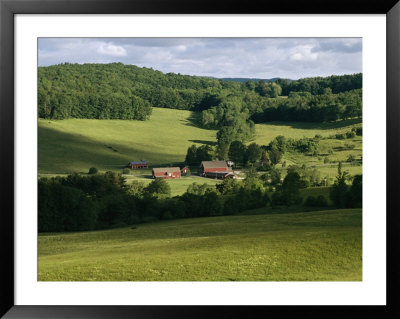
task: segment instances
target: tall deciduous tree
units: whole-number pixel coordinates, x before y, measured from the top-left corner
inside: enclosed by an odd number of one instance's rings
[[[243,164],[245,160],[246,150],[246,146],[240,141],[233,141],[230,146],[229,153],[229,159],[233,161],[237,166],[243,165]]]
[[[158,197],[160,198],[167,197],[171,195],[171,189],[170,185],[163,179],[161,178],[157,178],[149,184],[145,189],[146,192],[152,196]]]
[[[342,208],[346,206],[346,198],[348,190],[348,184],[347,186],[346,181],[348,174],[348,172],[344,171],[342,171],[342,166],[341,162],[339,162],[338,167],[338,173],[336,177],[336,180],[333,185],[330,192],[330,197],[332,201],[336,207]]]
[[[196,145],[193,144],[188,148],[185,160],[185,163],[188,165],[192,165],[197,164],[197,149]]]
[[[300,175],[296,172],[289,172],[286,176],[284,180],[283,180],[281,192],[282,194],[282,199],[285,204],[289,206],[295,204],[297,204],[301,202],[300,191],[301,186],[302,188],[302,184]]]
[[[261,159],[262,150],[260,146],[259,145],[255,143],[251,143],[247,148],[245,157],[247,162],[251,164],[253,164],[257,162]]]
[[[282,153],[276,148],[272,148],[268,150],[268,153],[270,160],[273,165],[275,165],[279,163],[282,157]]]

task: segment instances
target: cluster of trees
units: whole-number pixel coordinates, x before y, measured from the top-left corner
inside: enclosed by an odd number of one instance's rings
[[[255,143],[247,145],[241,141],[235,140],[231,142],[227,141],[225,150],[223,150],[224,154],[222,156],[221,144],[218,144],[215,149],[208,145],[203,145],[199,147],[193,145],[188,148],[185,160],[185,165],[197,166],[203,161],[209,161],[217,158],[223,160],[229,160],[234,162],[235,167],[245,167],[252,166],[255,164],[268,165],[268,166],[277,164],[281,160],[282,153],[269,146],[261,146]]]
[[[228,153],[228,158],[234,162],[236,167],[237,166],[241,167],[246,166],[252,166],[255,164],[259,164],[255,166],[262,170],[268,170],[272,169],[274,165],[278,164],[281,160],[283,155],[287,149],[286,145],[287,141],[284,136],[278,136],[266,146],[262,145],[261,146],[255,143],[252,143],[247,146],[240,141],[233,141],[230,145]]]
[[[324,78],[309,78],[293,81],[279,79],[275,82],[256,81],[239,82],[227,81],[211,78],[159,72],[149,68],[140,68],[136,66],[119,63],[103,64],[75,64],[66,63],[58,65],[38,68],[38,116],[44,118],[61,119],[68,118],[129,119],[146,120],[151,114],[151,106],[198,111],[202,111],[201,124],[205,127],[229,128],[234,134],[234,140],[244,140],[250,138],[254,132],[254,121],[258,122],[278,120],[305,121],[331,121],[344,118],[361,116],[361,100],[362,74],[335,76]],[[289,96],[287,99],[278,97],[281,95]]]
[[[261,207],[282,205],[289,206],[302,204],[303,200],[300,190],[316,183],[320,178],[315,171],[304,168],[291,167],[283,180],[278,170],[271,170],[260,177],[254,168],[248,169],[246,177],[243,181],[227,179],[215,186],[193,183],[182,196],[171,197],[171,190],[169,184],[163,179],[156,179],[146,186],[141,181],[136,181],[128,186],[124,178],[119,174],[112,172],[82,176],[77,174],[73,174],[66,177],[40,178],[38,184],[38,226],[39,232],[77,231],[112,228],[164,219],[199,217],[227,215],[231,215],[242,211]],[[330,197],[335,207],[362,207],[362,175],[356,175],[350,187],[346,182],[349,176],[347,172],[343,172],[339,163],[337,179],[331,190]],[[303,204],[309,207],[316,206],[320,207],[327,206],[327,198],[309,196]],[[271,190],[271,185],[275,185],[275,190],[270,198]]]
[[[325,90],[324,94],[318,95],[313,95],[308,92],[292,92],[287,99],[282,98],[272,99],[268,99],[261,105],[261,109],[252,114],[251,119],[256,123],[268,121],[283,121],[316,122],[327,122],[362,117],[362,89],[356,89],[350,91],[334,94],[329,90]]]
[[[67,177],[41,178],[38,182],[38,227],[40,232],[79,231],[83,230],[104,229],[138,223],[146,220],[145,209],[152,200],[159,200],[169,197],[171,193],[170,186],[162,180],[157,179],[146,187],[139,183],[134,183],[130,186],[126,185],[125,178],[114,172],[107,172],[103,174],[95,174],[84,176],[73,174]]]
[[[255,123],[270,121],[287,121],[322,122],[342,120],[352,118],[358,118],[362,116],[362,90],[359,89],[336,94],[332,94],[331,90],[325,89],[324,94],[320,95],[313,95],[309,92],[292,92],[288,98],[265,98],[254,92],[250,93],[247,92],[239,96],[232,94],[226,97],[221,97],[221,104],[202,111],[201,123],[204,127],[213,128],[218,128],[217,138],[218,142],[218,157],[224,160],[228,154],[230,142],[237,141],[245,142],[254,137],[255,131]]]
[[[292,92],[308,92],[314,95],[318,95],[323,94],[326,89],[330,89],[334,94],[339,93],[356,89],[362,88],[362,73],[357,73],[359,74],[336,76],[335,75],[327,77],[317,77],[300,79],[296,81],[292,81],[284,79],[279,79],[275,82],[280,85],[282,89],[282,95],[288,95]]]
[[[234,162],[236,167],[241,167],[251,165],[256,163],[260,161],[263,151],[261,147],[256,143],[252,143],[247,146],[239,141],[235,141],[231,143],[228,154],[230,160]]]
[[[362,127],[358,127],[356,128],[352,128],[352,130],[345,133],[339,133],[334,136],[336,139],[340,139],[353,138],[356,136],[362,136]]]
[[[282,91],[282,89],[280,85],[276,83],[272,82],[270,82],[266,83],[264,80],[260,80],[254,87],[254,91],[260,95],[260,96],[265,97],[275,98],[281,95]],[[251,84],[247,82],[247,86],[251,88]]]
[[[171,198],[171,190],[169,184],[163,179],[156,179],[145,187],[143,183],[137,181],[128,186],[121,175],[113,172],[107,172],[103,174],[95,174],[83,176],[76,174],[72,174],[67,177],[41,178],[38,183],[38,228],[40,232],[78,231],[110,228],[163,219],[225,215],[229,215],[243,210],[265,206],[269,201],[268,194],[258,179],[252,178],[246,179],[244,183],[239,183],[233,180],[226,180],[217,187],[193,183],[183,195]]]
[[[115,119],[138,120],[145,120],[149,118],[152,112],[151,104],[147,101],[139,97],[132,94],[117,92],[107,92],[98,87],[98,91],[90,92],[74,91],[67,88],[63,88],[59,90],[51,90],[47,91],[43,89],[43,86],[39,86],[38,93],[38,116],[42,118],[56,119],[77,118],[102,119]]]
[[[346,181],[350,178],[347,171],[342,171],[342,166],[339,161],[338,168],[338,174],[335,181],[330,193],[330,197],[335,206],[339,208],[347,208],[362,207],[362,175],[355,175],[353,178],[352,184],[353,185],[349,186]]]
[[[202,112],[201,124],[205,127],[212,128],[219,128],[217,135],[217,154],[219,159],[227,159],[230,144],[234,141],[239,141],[244,142],[250,140],[255,134],[255,127],[254,123],[250,118],[250,111],[243,102],[243,97],[237,96],[229,96],[224,98],[223,98],[220,104]]]
[[[77,174],[70,175],[67,177],[41,178],[38,182],[38,227],[40,232],[59,231],[75,231],[107,228],[111,225],[117,225],[122,222],[135,223],[134,214],[130,213],[136,210],[135,202],[127,195],[127,187],[124,180],[119,174],[108,172],[105,174],[95,174],[83,177]]]
[[[314,196],[310,195],[312,196],[308,196],[305,201],[305,206],[310,207],[324,207],[328,206],[328,201],[326,197],[322,195]]]
[[[121,63],[101,64],[76,64],[65,63],[57,65],[38,68],[38,117],[58,119],[71,118],[111,118],[144,120],[151,115],[151,106],[193,110],[199,111],[219,104],[219,97],[221,93],[232,87],[231,83],[204,77],[188,76],[171,73],[164,74],[150,68],[142,68],[132,65],[125,65]]]
[[[278,161],[280,160],[280,156],[284,154],[287,151],[294,151],[305,154],[309,154],[313,155],[318,151],[320,137],[309,138],[305,137],[299,139],[287,138],[284,136],[278,136],[270,142],[267,148],[270,155],[272,152],[270,151],[275,151],[275,153],[278,153]]]
[[[198,166],[203,161],[208,161],[212,160],[212,155],[213,151],[212,147],[208,145],[204,145],[197,147],[197,146],[193,144],[188,148],[187,153],[185,159],[185,164],[187,165],[194,166]]]
[[[325,186],[325,180],[321,176],[320,172],[314,168],[306,167],[305,165],[301,166],[294,165],[287,168],[287,174],[292,173],[298,175],[300,188],[304,188],[312,186]],[[281,176],[281,171],[275,168],[271,168],[271,169],[261,175],[260,178],[263,182],[265,186],[270,186],[270,189],[278,189],[278,190],[282,187],[282,183],[284,179]]]
[[[288,206],[295,205],[299,205],[303,200],[302,196],[300,196],[300,189],[306,187],[305,184],[301,178],[299,173],[295,171],[289,171],[286,176],[282,183],[276,192],[273,193],[272,200],[272,206],[280,205],[284,205]]]
[[[317,155],[320,137],[295,139],[278,136],[270,142],[267,146],[254,143],[247,145],[243,142],[239,140],[235,140],[229,135],[226,127],[218,133],[218,144],[215,149],[208,145],[203,145],[199,147],[193,145],[188,148],[185,161],[185,165],[198,165],[203,161],[208,161],[217,158],[221,160],[230,160],[234,162],[235,167],[246,167],[255,165],[261,170],[269,170],[281,161],[283,154],[287,151],[294,151],[306,154]],[[225,137],[219,134],[222,131],[226,133]]]
[[[228,151],[228,158],[234,162],[236,166],[247,166],[255,164],[259,164],[259,169],[264,170],[271,170],[274,166],[280,162],[285,152],[290,151],[295,151],[306,154],[314,154],[318,152],[319,138],[305,138],[297,139],[287,138],[283,136],[278,136],[266,146],[253,143],[247,146],[240,141],[233,141],[230,145]]]

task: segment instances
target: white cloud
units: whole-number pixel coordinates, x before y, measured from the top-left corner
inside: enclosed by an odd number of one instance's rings
[[[362,39],[358,38],[99,38],[39,38],[39,65],[51,65],[65,62],[76,63],[103,63],[120,62],[159,70],[165,73],[170,72],[193,75],[223,77],[269,78],[276,77],[295,79],[306,77],[356,73],[362,71]]]
[[[292,54],[290,57],[291,60],[296,61],[314,61],[318,59],[319,54],[316,52],[312,52],[313,50],[313,46],[300,46],[296,48],[296,50],[297,52]]]
[[[116,57],[123,57],[127,56],[127,52],[122,46],[118,46],[110,43],[101,43],[97,50],[98,53],[102,55],[104,55]]]
[[[176,47],[176,50],[181,52],[185,52],[187,50],[187,46],[185,45],[180,45]]]

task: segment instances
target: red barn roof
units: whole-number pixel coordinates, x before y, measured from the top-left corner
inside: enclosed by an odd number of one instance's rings
[[[153,178],[161,178],[165,179],[176,178],[180,178],[181,176],[181,172],[179,167],[166,167],[162,168],[153,168],[152,175],[153,173]]]
[[[166,167],[162,168],[153,168],[153,172],[156,173],[173,173],[180,172],[180,168],[178,167]]]
[[[222,168],[225,170],[229,169],[227,164],[226,161],[202,161],[200,167],[203,167],[203,169],[209,169]]]

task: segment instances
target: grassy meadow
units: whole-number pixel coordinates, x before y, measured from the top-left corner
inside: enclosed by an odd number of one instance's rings
[[[38,234],[38,281],[45,281],[358,281],[362,280],[362,218],[361,209],[344,209],[338,210],[253,215],[250,210],[249,215],[188,219],[142,224],[131,227],[102,231],[48,234]]]
[[[200,145],[204,144],[215,145],[216,141],[216,131],[200,128],[193,124],[193,112],[173,109],[153,108],[153,113],[150,120],[146,121],[80,119],[58,120],[38,119],[38,147],[39,161],[38,166],[39,176],[50,177],[56,175],[68,174],[73,172],[87,173],[89,168],[93,166],[98,168],[101,173],[109,170],[121,172],[123,168],[129,161],[143,159],[148,161],[151,166],[175,165],[184,161],[188,147],[193,144]],[[304,165],[317,168],[321,173],[321,177],[327,177],[331,183],[337,173],[337,161],[346,161],[350,155],[359,160],[362,156],[362,137],[340,140],[331,137],[338,133],[345,133],[356,127],[361,125],[360,120],[349,120],[333,123],[304,123],[274,122],[262,124],[256,124],[256,137],[248,143],[256,142],[261,145],[266,145],[278,135],[299,139],[303,137],[313,137],[318,134],[322,136],[319,145],[320,155],[312,156],[291,152],[286,152],[282,159],[288,165]],[[192,182],[198,181],[202,183],[214,184],[218,181],[207,179],[202,179],[192,176],[180,180],[168,181],[172,187],[172,196],[182,194]],[[125,175],[128,183],[133,180],[140,180],[147,184],[151,182],[151,168],[146,170],[133,170],[130,175]],[[362,173],[362,165],[352,165],[344,163],[343,168],[353,175]],[[285,170],[279,163],[276,167]],[[329,163],[324,162],[325,157],[329,159]]]
[[[110,230],[68,233],[39,233],[38,238],[38,281],[357,281],[362,280],[362,254],[361,209],[326,210],[308,209],[300,206],[275,208],[269,207],[242,212],[238,215],[163,221]],[[39,119],[38,126],[39,176],[51,177],[75,172],[86,174],[90,167],[97,167],[101,173],[110,170],[120,172],[129,161],[145,159],[150,163],[150,169],[133,170],[124,176],[128,184],[134,181],[141,181],[146,185],[151,182],[151,167],[176,165],[184,161],[187,149],[192,144],[216,145],[216,131],[199,128],[194,125],[192,112],[172,109],[153,108],[153,114],[149,121],[69,119],[60,121]],[[299,123],[277,122],[256,125],[256,135],[252,142],[265,146],[278,135],[296,139],[321,135],[319,156],[309,156],[292,152],[285,153],[282,160],[288,165],[297,164],[316,168],[332,183],[337,173],[337,161],[345,161],[351,155],[357,159],[362,159],[362,138],[357,136],[351,139],[337,140],[335,134],[349,132],[352,127],[361,126],[360,121],[343,121],[335,123]],[[220,181],[191,175],[177,180],[167,180],[174,196],[183,194],[193,182],[214,185]],[[329,187],[313,187],[300,190],[303,197],[323,195],[329,200]],[[343,169],[353,175],[362,173],[362,164],[343,163]],[[286,175],[285,168],[278,164],[277,168],[282,170],[282,176]],[[326,156],[330,162],[323,162]]]
[[[209,185],[215,185],[222,182],[220,180],[210,179],[197,176],[189,176],[187,177],[181,177],[180,179],[176,179],[166,180],[169,185],[170,185],[171,189],[171,196],[181,195],[186,192],[187,188],[193,183],[203,184],[205,183]],[[133,181],[138,181],[142,182],[146,186],[153,181],[153,179],[147,178],[142,178],[134,176],[128,175],[124,175],[125,178],[128,185]]]
[[[153,108],[153,113],[149,121],[114,120],[72,119],[55,121],[51,120],[39,119],[38,134],[39,173],[64,173],[79,172],[86,173],[91,166],[97,167],[100,171],[115,170],[120,170],[130,161],[147,160],[151,166],[160,166],[184,161],[187,149],[191,144],[216,143],[216,131],[198,128],[190,120],[192,112],[188,111],[158,108]]]
[[[192,144],[200,145],[205,144],[216,145],[216,130],[203,129],[195,126],[192,122],[192,112],[183,110],[153,108],[153,116],[147,121],[75,119],[61,120],[51,120],[39,119],[38,129],[39,149],[39,174],[58,174],[76,172],[86,173],[91,166],[97,167],[100,171],[113,170],[121,170],[129,161],[143,159],[148,161],[151,166],[167,165],[184,161],[187,149]],[[320,156],[308,156],[297,153],[286,153],[283,159],[289,164],[296,164],[321,165],[325,156],[332,161],[346,161],[349,155],[353,155],[356,159],[360,159],[362,155],[362,137],[357,137],[350,139],[339,140],[328,137],[335,134],[349,132],[352,127],[360,126],[360,120],[351,120],[334,123],[299,123],[277,122],[261,124],[256,124],[256,137],[248,143],[254,142],[265,146],[278,135],[282,135],[291,138],[313,137],[318,134],[325,138],[320,141]]]
[[[282,135],[288,138],[298,139],[304,137],[314,137],[317,133],[323,137],[328,137],[335,134],[348,132],[353,127],[359,127],[361,123],[361,119],[355,119],[353,120],[347,120],[330,123],[299,122],[281,122],[277,121],[264,123],[260,124],[256,124],[256,135],[253,142],[266,145],[277,136]]]

